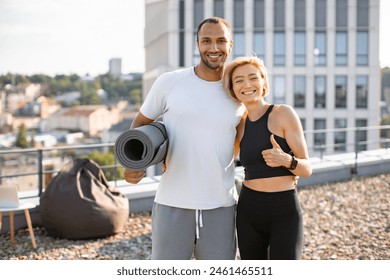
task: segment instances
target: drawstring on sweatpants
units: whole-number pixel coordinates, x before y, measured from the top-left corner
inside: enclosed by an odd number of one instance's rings
[[[195,209],[196,215],[196,239],[199,239],[200,235],[200,228],[204,227],[203,226],[202,210],[197,209],[196,211]]]

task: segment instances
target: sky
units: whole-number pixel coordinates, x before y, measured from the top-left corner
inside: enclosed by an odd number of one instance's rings
[[[87,74],[94,76],[108,72],[110,58],[122,58],[122,73],[143,72],[145,67],[144,58],[144,4],[144,0],[17,0],[0,0],[0,76],[9,72],[29,75],[36,74],[44,74],[52,76],[59,74],[76,74],[83,76]],[[380,65],[390,67],[390,36],[385,34],[390,27],[390,0],[380,0]]]
[[[81,76],[88,74],[94,76],[108,72],[110,58],[122,58],[122,73],[139,72],[144,72],[144,0],[4,0],[0,0],[0,75],[10,72],[30,75],[35,74],[46,74],[52,76],[59,74],[77,74]]]

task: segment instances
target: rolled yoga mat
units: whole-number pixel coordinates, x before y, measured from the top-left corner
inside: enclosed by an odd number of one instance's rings
[[[121,165],[127,169],[138,170],[143,170],[150,166],[154,165],[163,161],[166,155],[168,147],[168,139],[165,127],[162,122],[154,122],[152,123],[125,131],[115,140],[114,151],[116,156]]]

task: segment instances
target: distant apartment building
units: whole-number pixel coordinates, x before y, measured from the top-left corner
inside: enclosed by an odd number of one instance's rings
[[[35,130],[39,129],[39,124],[41,120],[47,118],[52,113],[59,109],[57,102],[54,99],[43,96],[46,86],[45,84],[37,84],[32,83],[28,84],[22,84],[15,86],[9,84],[5,86],[3,90],[0,91],[0,132],[7,133],[17,130],[22,123],[29,130]]]
[[[112,123],[112,118],[111,113],[106,106],[84,105],[86,106],[77,106],[70,108],[60,110],[50,116],[47,120],[46,126],[48,130],[66,130],[72,132],[82,132],[91,137],[98,136],[103,130],[111,127]]]
[[[0,89],[0,115],[2,115],[5,109],[6,101],[6,93],[5,91]]]
[[[379,10],[379,0],[145,0],[145,71],[143,79],[143,94],[146,95],[157,76],[168,71],[197,64],[199,57],[196,45],[196,34],[198,25],[204,18],[215,16],[226,18],[232,26],[234,44],[232,57],[256,55],[264,60],[270,74],[271,89],[266,101],[277,104],[283,103],[293,106],[300,117],[306,133],[306,138],[312,154],[317,153],[320,146],[325,144],[327,153],[350,152],[354,150],[355,139],[366,142],[361,149],[377,148],[378,142],[378,133],[374,130],[363,130],[358,133],[352,130],[344,131],[336,130],[351,127],[361,127],[378,126],[380,119]],[[323,129],[331,129],[331,133],[313,133]]]
[[[44,87],[42,84],[37,84],[32,83],[28,84],[22,84],[15,86],[10,85],[6,85],[5,90],[6,94],[4,102],[5,111],[12,113],[18,112],[20,110],[27,104],[31,102],[40,96]]]
[[[115,125],[114,125],[109,129],[104,130],[102,133],[101,142],[104,143],[114,143],[116,140],[123,132],[128,130],[133,120],[133,118],[125,118],[120,122]]]
[[[121,77],[122,73],[122,60],[119,58],[113,58],[109,60],[109,72],[112,76],[113,78],[117,78]]]

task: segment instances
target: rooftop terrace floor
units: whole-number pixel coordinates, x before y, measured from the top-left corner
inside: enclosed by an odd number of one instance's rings
[[[304,245],[302,260],[353,260],[357,259],[372,260],[390,260],[390,174],[380,174],[375,176],[354,178],[348,181],[299,187],[298,192],[304,216]],[[60,239],[49,236],[43,227],[34,227],[37,247],[34,251],[32,247],[27,229],[22,229],[15,233],[16,244],[10,244],[9,234],[0,234],[0,260],[72,260],[101,259],[120,260],[146,260],[150,258],[151,246],[151,219],[149,211],[148,212],[131,213],[124,233],[104,238],[92,240],[75,240]]]

